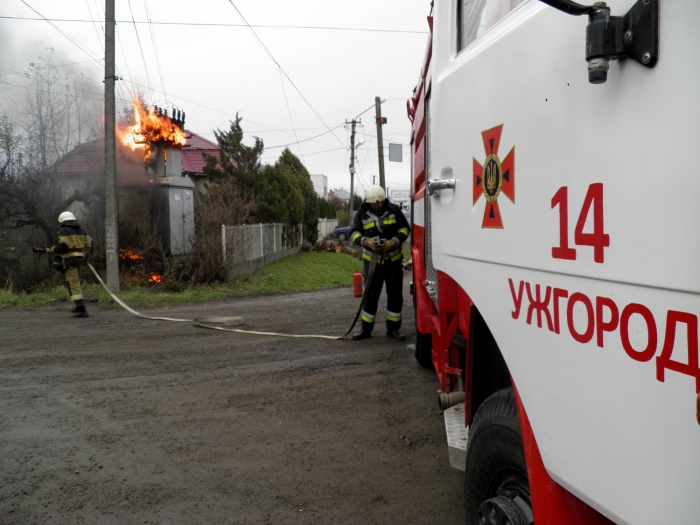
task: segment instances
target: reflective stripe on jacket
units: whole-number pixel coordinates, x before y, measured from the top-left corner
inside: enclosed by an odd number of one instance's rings
[[[395,236],[403,244],[410,234],[410,226],[399,206],[386,200],[384,206],[376,213],[369,204],[364,201],[355,215],[350,233],[350,239],[355,244],[360,245],[362,237],[385,239],[388,243]],[[401,246],[385,254],[379,254],[377,263],[382,264],[389,261],[394,262],[403,260],[403,251]],[[372,251],[364,247],[363,252],[363,259],[370,260]]]
[[[48,254],[60,255],[64,259],[76,257],[85,257],[86,253],[92,253],[92,239],[80,227],[77,221],[67,221],[62,223],[58,235],[58,243],[47,251]]]

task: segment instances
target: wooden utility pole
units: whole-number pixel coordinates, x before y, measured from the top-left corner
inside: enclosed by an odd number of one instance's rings
[[[378,156],[380,184],[380,186],[386,190],[384,165],[383,142],[382,125],[387,122],[387,119],[381,116],[381,102],[380,97],[375,97],[376,122],[377,126]]]
[[[116,138],[115,133],[116,117],[115,94],[115,0],[106,0],[105,13],[105,123],[105,230],[106,252],[106,282],[109,288],[115,292],[119,290],[118,221],[118,195],[116,175]]]
[[[353,119],[351,123],[351,148],[350,163],[349,168],[351,181],[350,184],[350,194],[349,211],[351,225],[354,218],[354,178],[355,170],[354,166],[355,158],[355,132],[357,121],[356,119]]]

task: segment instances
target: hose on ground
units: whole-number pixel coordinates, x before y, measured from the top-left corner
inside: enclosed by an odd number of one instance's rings
[[[351,333],[361,313],[375,271],[377,259],[377,252],[373,252],[371,257],[368,274],[360,304],[350,328],[341,336],[332,336],[312,334],[306,334],[302,335],[271,332],[245,330],[234,328],[226,328],[226,326],[237,326],[243,324],[243,318],[239,316],[202,316],[191,319],[185,319],[149,316],[144,315],[131,308],[109,289],[93,266],[88,262],[88,266],[98,281],[116,303],[133,315],[150,320],[176,322],[186,322],[202,328],[228,332],[268,336],[273,336],[293,338],[316,338],[332,340],[340,340]],[[225,326],[212,326],[212,324],[222,324]]]

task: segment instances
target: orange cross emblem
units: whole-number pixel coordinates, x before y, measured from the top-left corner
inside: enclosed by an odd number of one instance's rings
[[[498,126],[482,132],[482,136],[486,154],[486,159],[483,165],[474,157],[473,162],[473,204],[474,206],[483,193],[486,203],[482,225],[482,228],[504,228],[497,199],[502,192],[515,204],[515,174],[514,170],[515,158],[515,151],[513,147],[502,162],[499,158],[498,153],[503,125]]]

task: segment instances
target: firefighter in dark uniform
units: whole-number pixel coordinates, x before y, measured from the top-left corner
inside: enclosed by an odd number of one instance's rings
[[[64,275],[65,284],[74,307],[73,311],[74,317],[83,318],[89,317],[85,305],[79,277],[79,267],[87,264],[86,255],[92,253],[92,239],[80,227],[74,215],[67,211],[60,214],[59,218],[60,228],[58,235],[58,244],[50,248],[34,248],[35,253],[56,255],[53,266]]]
[[[372,186],[367,191],[365,200],[355,215],[350,233],[350,238],[352,242],[363,247],[364,275],[367,280],[372,252],[378,252],[374,275],[369,287],[361,315],[362,323],[361,330],[353,334],[353,340],[369,338],[373,329],[380,295],[384,283],[386,283],[387,298],[386,337],[404,342],[405,338],[400,332],[403,297],[403,268],[401,263],[403,259],[402,245],[410,233],[410,226],[399,206],[388,201],[382,186]]]

